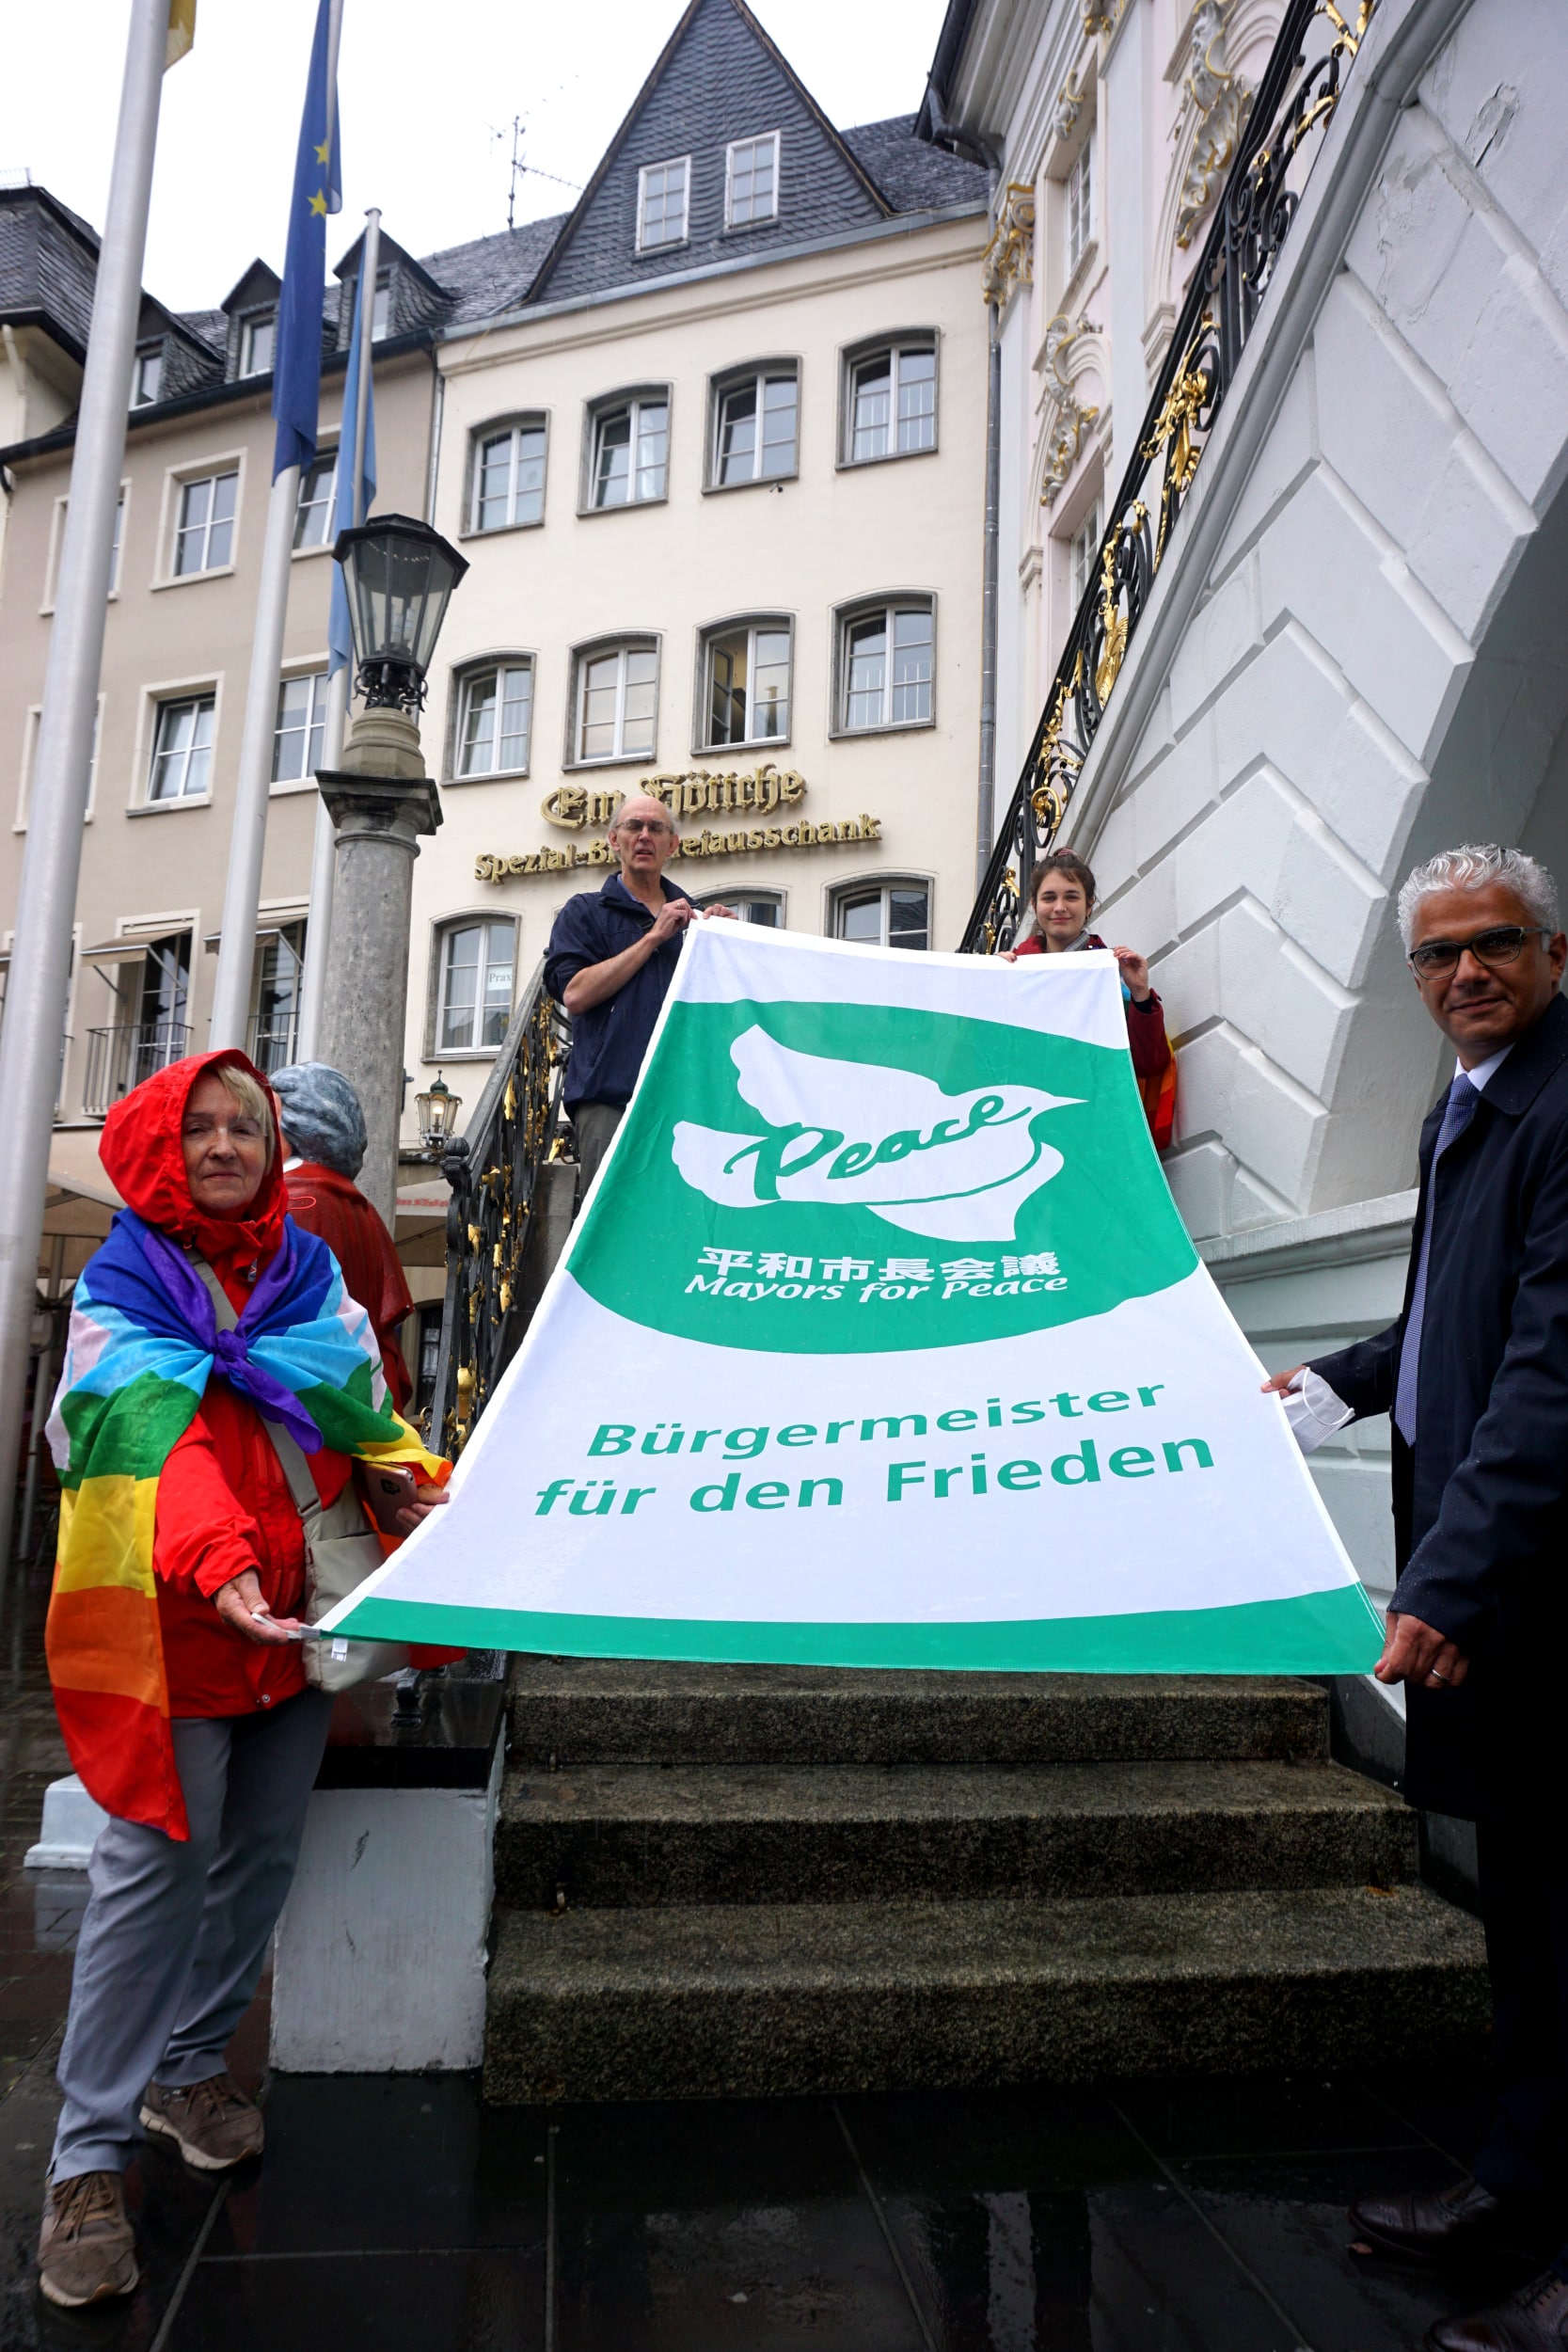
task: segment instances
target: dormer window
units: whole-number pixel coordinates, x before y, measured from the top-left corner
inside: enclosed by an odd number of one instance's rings
[[[780,135],[776,132],[730,144],[726,151],[726,228],[738,228],[775,218],[778,213]]]
[[[137,353],[134,365],[131,399],[130,405],[133,408],[154,404],[161,398],[163,361],[162,346],[158,345]]]
[[[241,331],[240,375],[246,376],[269,373],[273,368],[276,339],[276,312],[269,311],[256,313],[244,321]]]
[[[640,172],[637,238],[638,251],[651,251],[683,243],[687,240],[690,167],[690,157],[687,156],[642,167]]]
[[[390,331],[390,276],[378,276],[373,300],[372,330],[372,341],[385,339]]]

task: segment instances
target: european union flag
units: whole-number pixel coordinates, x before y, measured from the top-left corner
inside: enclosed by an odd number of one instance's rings
[[[320,0],[299,138],[275,349],[272,412],[277,423],[273,479],[291,464],[308,468],[316,453],[325,269],[325,221],[341,204],[336,73],[341,0]]]

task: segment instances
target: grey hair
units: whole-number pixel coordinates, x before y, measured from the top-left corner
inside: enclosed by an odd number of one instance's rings
[[[231,1064],[218,1066],[216,1073],[240,1112],[252,1118],[261,1129],[266,1148],[266,1165],[270,1168],[274,1154],[276,1141],[272,1108],[265,1090],[248,1072]]]
[[[1427,895],[1449,890],[1477,891],[1496,882],[1510,888],[1537,925],[1554,934],[1560,928],[1558,890],[1550,872],[1533,857],[1516,848],[1489,844],[1469,844],[1434,855],[1414,869],[1402,884],[1398,898],[1398,921],[1403,947],[1410,950],[1418,906]]]

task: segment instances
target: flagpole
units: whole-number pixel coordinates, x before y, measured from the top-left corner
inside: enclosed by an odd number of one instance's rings
[[[313,846],[310,893],[296,1057],[302,1061],[317,1058],[323,1018],[335,872],[335,829],[318,791]],[[351,519],[355,528],[365,521],[365,444],[370,398],[381,211],[369,207],[360,264],[357,312],[358,341],[351,490]],[[346,664],[330,675],[319,768],[330,772],[341,765],[352,684],[351,669]]]
[[[269,500],[242,734],[209,1041],[211,1048],[246,1047],[256,937],[300,469],[289,465],[275,478]]]
[[[70,984],[72,935],[112,551],[142,293],[141,279],[169,19],[168,0],[133,0],[116,146],[87,351],[37,745],[0,1053],[0,1563],[8,1560],[52,1134]]]

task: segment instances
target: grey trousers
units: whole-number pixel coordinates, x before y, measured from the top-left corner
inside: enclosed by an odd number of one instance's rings
[[[309,1690],[271,1709],[242,1717],[174,1720],[170,1728],[191,1833],[188,1842],[116,1817],[101,1832],[89,1867],[89,1895],[76,1952],[68,2026],[56,2073],[64,2096],[50,2172],[55,2182],[96,2169],[123,2171],[140,2140],[139,2109],[148,2081],[180,2088],[221,2073],[227,2045],[250,2002],[295,1867],[310,1793],[323,1755],[333,1705],[331,1694]]]
[[[580,1212],[593,1181],[625,1115],[625,1105],[597,1102],[584,1102],[577,1104],[571,1113],[579,1170],[577,1197],[577,1211]]]

